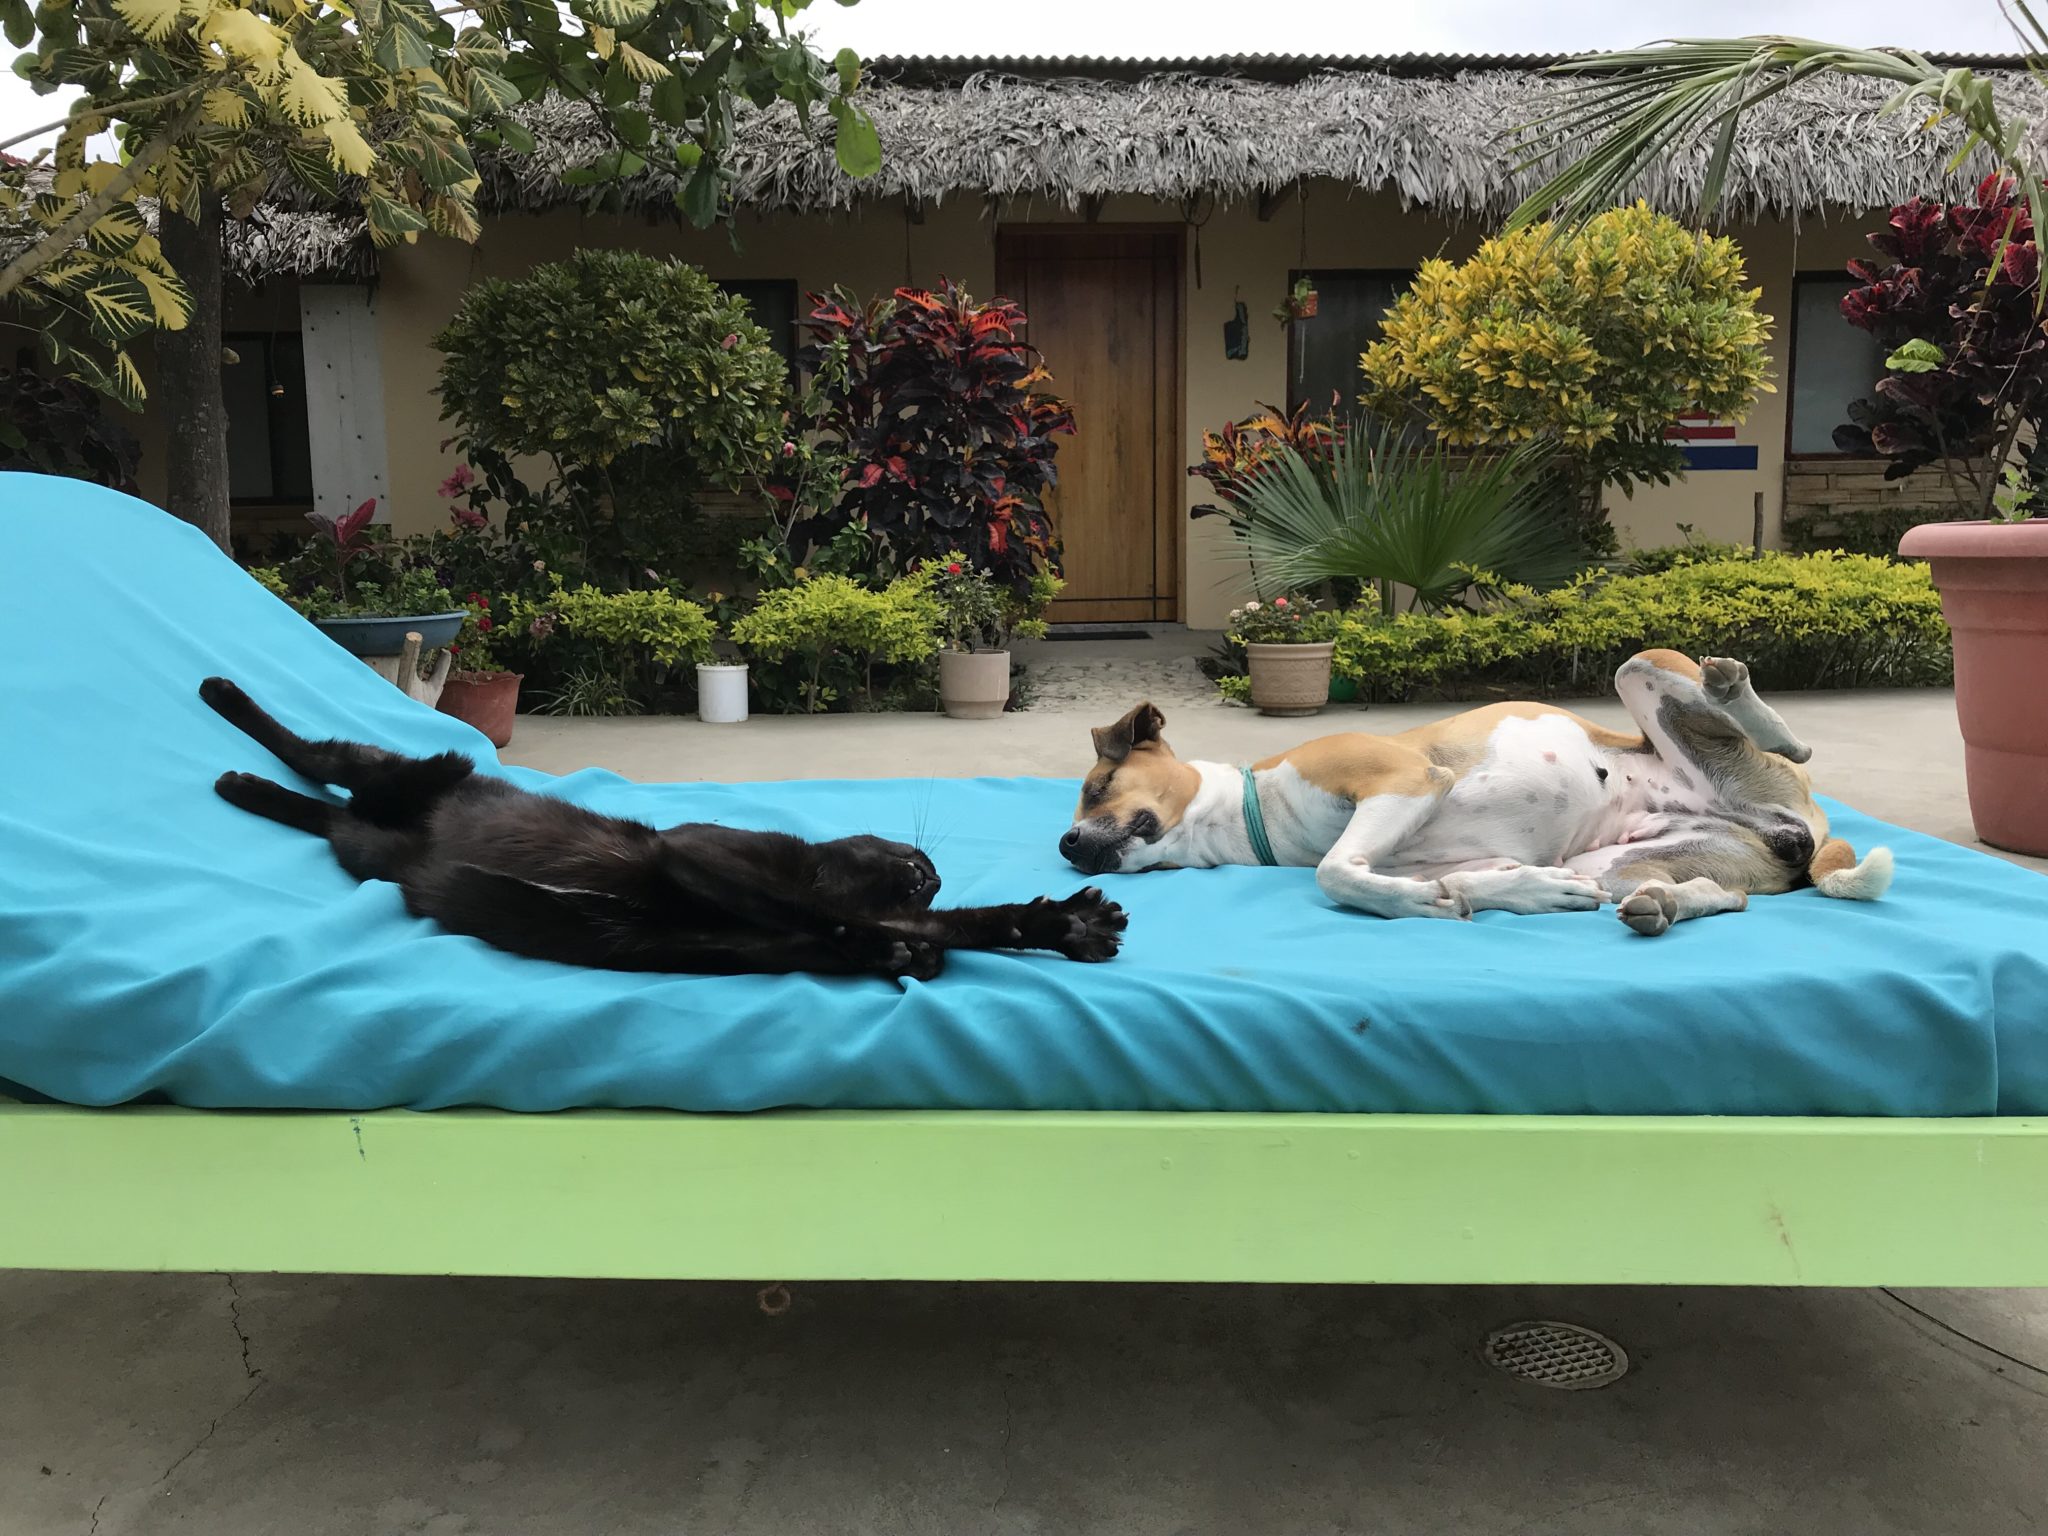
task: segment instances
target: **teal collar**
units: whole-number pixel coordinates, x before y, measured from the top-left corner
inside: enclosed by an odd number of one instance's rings
[[[1260,863],[1267,866],[1276,866],[1278,862],[1269,841],[1253,770],[1249,766],[1241,769],[1243,784],[1243,814],[1252,848]]]

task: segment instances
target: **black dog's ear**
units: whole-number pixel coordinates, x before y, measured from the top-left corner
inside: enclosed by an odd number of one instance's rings
[[[1136,747],[1161,739],[1164,723],[1163,714],[1148,701],[1139,704],[1114,724],[1094,729],[1091,734],[1098,756],[1109,761],[1122,761]]]

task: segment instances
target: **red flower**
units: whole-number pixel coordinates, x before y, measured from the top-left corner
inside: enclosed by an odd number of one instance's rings
[[[494,622],[487,613],[478,617],[477,626],[480,631],[486,632],[494,628]]]
[[[949,562],[946,567],[947,573],[955,576],[962,574],[962,567],[960,563],[956,562]]]

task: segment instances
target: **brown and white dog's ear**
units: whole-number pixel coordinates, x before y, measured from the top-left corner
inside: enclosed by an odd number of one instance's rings
[[[1114,724],[1092,730],[1092,738],[1099,757],[1111,761],[1123,761],[1135,747],[1162,739],[1164,715],[1148,701],[1139,704]]]

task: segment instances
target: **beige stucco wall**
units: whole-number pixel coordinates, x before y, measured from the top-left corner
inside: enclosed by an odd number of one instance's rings
[[[1758,447],[1756,471],[1702,471],[1666,487],[1647,486],[1631,497],[1611,492],[1606,505],[1625,548],[1678,542],[1678,524],[1690,525],[1696,538],[1748,544],[1753,537],[1756,493],[1762,493],[1765,543],[1775,546],[1782,517],[1793,278],[1799,273],[1840,273],[1846,260],[1870,253],[1865,234],[1881,222],[1881,216],[1860,215],[1802,220],[1798,230],[1785,222],[1739,227],[1728,231],[1743,248],[1749,281],[1762,292],[1758,307],[1776,318],[1772,342],[1771,392],[1761,395],[1751,414],[1738,428],[1735,442]]]
[[[949,274],[984,296],[992,290],[996,223],[1074,219],[1063,209],[1016,202],[990,212],[979,197],[960,197],[926,208],[921,223],[908,220],[900,203],[829,217],[743,216],[733,238],[638,219],[563,212],[491,219],[475,248],[437,240],[385,254],[375,305],[383,365],[393,522],[402,532],[432,526],[444,510],[433,490],[455,461],[438,446],[448,433],[433,392],[438,359],[430,340],[453,312],[467,283],[484,276],[515,276],[582,246],[627,246],[695,261],[716,277],[794,279],[802,292],[843,283],[864,294]],[[1265,221],[1251,204],[1217,208],[1187,234],[1184,282],[1184,390],[1180,458],[1192,463],[1202,430],[1286,399],[1286,338],[1270,316],[1291,267],[1409,267],[1434,254],[1458,258],[1476,247],[1484,232],[1404,210],[1395,196],[1317,184],[1300,201],[1286,197]],[[1748,541],[1754,493],[1764,493],[1766,540],[1775,540],[1783,484],[1785,323],[1774,341],[1778,392],[1764,396],[1736,439],[1758,447],[1758,470],[1702,472],[1679,484],[1611,498],[1614,521],[1630,546],[1672,542],[1679,523],[1690,523],[1701,537]],[[1767,311],[1787,317],[1794,271],[1832,271],[1861,250],[1872,218],[1736,229]],[[1196,627],[1213,627],[1246,591],[1244,566],[1216,519],[1186,524],[1185,618]],[[1100,222],[1179,223],[1180,206],[1125,198],[1099,209]],[[1239,297],[1249,306],[1252,330],[1249,358],[1226,360],[1221,331]],[[1184,508],[1203,498],[1199,481],[1183,487]]]

